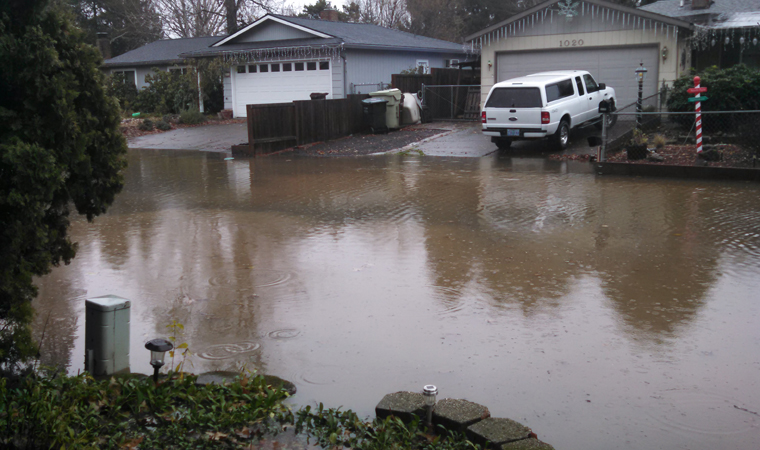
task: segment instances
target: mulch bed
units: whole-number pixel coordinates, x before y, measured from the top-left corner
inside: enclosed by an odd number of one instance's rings
[[[439,129],[422,128],[415,126],[410,126],[383,134],[357,134],[325,142],[320,142],[286,150],[292,154],[302,156],[326,157],[345,156],[359,156],[385,152],[401,148],[408,145],[448,131]]]
[[[628,160],[627,155],[625,150],[619,152],[608,156],[606,161],[610,162],[636,164],[671,165],[690,166],[704,166],[721,167],[744,168],[752,168],[754,160],[752,152],[731,144],[719,144],[711,147],[720,155],[720,159],[716,161],[707,161],[697,156],[695,145],[666,145],[664,148],[656,149],[656,153],[665,159],[661,162],[651,161],[647,159],[637,160]]]
[[[127,139],[142,136],[162,133],[181,128],[190,128],[211,125],[220,125],[236,123],[245,123],[246,119],[244,118],[238,118],[236,119],[227,119],[223,120],[217,119],[211,119],[206,122],[198,124],[182,124],[170,123],[171,127],[171,130],[162,131],[154,128],[152,131],[143,131],[138,128],[139,124],[142,123],[142,119],[124,119],[121,124],[120,130]],[[160,117],[150,118],[154,123],[160,119]]]

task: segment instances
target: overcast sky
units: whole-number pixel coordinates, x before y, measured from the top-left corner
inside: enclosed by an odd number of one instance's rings
[[[286,0],[286,4],[294,6],[297,12],[302,12],[303,6],[316,3],[317,0]],[[346,3],[344,0],[328,0],[332,5],[334,7],[339,10],[342,10],[342,6]]]

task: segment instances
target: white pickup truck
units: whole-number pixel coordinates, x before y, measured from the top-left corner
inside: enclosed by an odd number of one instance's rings
[[[601,128],[601,119],[598,107],[602,101],[608,101],[612,112],[615,108],[615,89],[606,87],[604,83],[597,83],[589,72],[580,70],[565,70],[533,74],[500,82],[494,85],[489,93],[482,111],[482,129],[500,149],[509,148],[514,140],[550,138],[558,150],[563,150],[567,147],[570,130],[582,124],[594,123]],[[616,115],[611,115],[606,126],[613,126]]]

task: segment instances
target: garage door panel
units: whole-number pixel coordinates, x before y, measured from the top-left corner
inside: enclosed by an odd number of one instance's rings
[[[327,99],[332,97],[332,70],[319,70],[314,70],[246,73],[234,73],[235,79],[236,116],[245,117],[247,104],[259,104],[286,103],[296,100],[310,100],[310,94],[315,92],[328,93]]]
[[[598,82],[602,82],[615,89],[618,105],[622,106],[636,101],[638,87],[633,73],[642,61],[649,72],[643,87],[644,96],[652,95],[657,92],[658,68],[658,49],[651,47],[628,47],[548,50],[528,52],[506,52],[497,54],[497,82],[538,72],[557,70],[588,70]]]

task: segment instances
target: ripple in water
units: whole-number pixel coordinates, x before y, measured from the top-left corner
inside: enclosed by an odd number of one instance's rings
[[[260,347],[260,344],[249,341],[244,341],[239,343],[233,343],[214,345],[199,353],[198,356],[204,359],[211,360],[222,360],[232,358],[244,354],[250,353],[256,350]]]
[[[660,407],[652,408],[658,414],[651,417],[664,424],[669,428],[684,432],[714,435],[742,434],[754,429],[760,425],[760,418],[738,400],[712,393],[689,390],[671,390],[658,393],[652,397],[661,403]]]
[[[295,329],[283,329],[277,330],[268,333],[268,337],[278,340],[286,340],[293,339],[300,335],[299,331]]]
[[[264,270],[260,271],[255,269],[246,268],[240,270],[251,271],[255,282],[255,287],[267,287],[276,286],[288,283],[293,278],[291,273],[271,270]],[[213,286],[223,286],[232,284],[238,281],[237,279],[218,276],[216,276],[209,279],[208,283]]]

